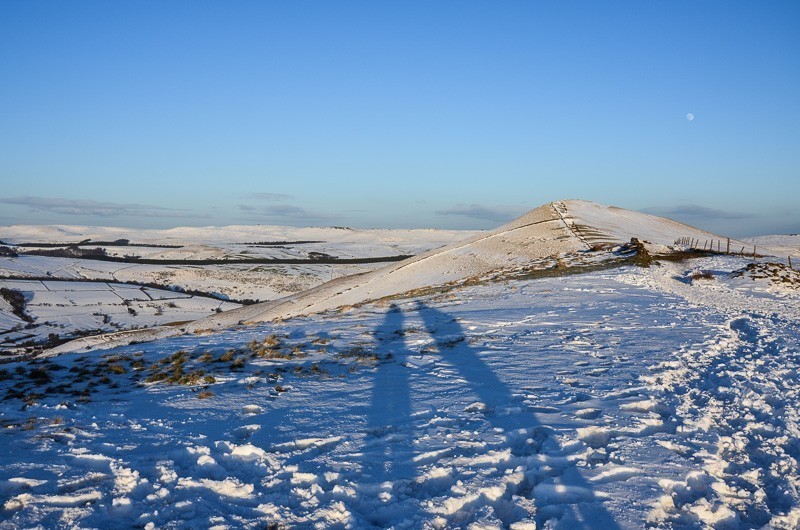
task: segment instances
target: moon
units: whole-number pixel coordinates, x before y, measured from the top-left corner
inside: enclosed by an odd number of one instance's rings
[[[686,116],[687,120],[689,121],[693,121],[695,117],[694,114],[690,113],[689,112]]]

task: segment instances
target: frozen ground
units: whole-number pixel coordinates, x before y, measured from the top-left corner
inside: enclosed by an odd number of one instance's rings
[[[799,438],[800,304],[794,271],[768,266],[731,276],[750,262],[739,258],[713,257],[641,268],[629,267],[552,278],[500,281],[411,298],[224,331],[3,365],[0,470],[1,528],[41,526],[199,528],[280,526],[332,528],[419,527],[592,528],[797,528],[800,524]]]

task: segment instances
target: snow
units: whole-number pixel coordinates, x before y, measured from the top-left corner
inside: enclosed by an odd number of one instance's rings
[[[332,228],[302,228],[271,226],[185,227],[166,230],[146,230],[103,227],[14,225],[0,228],[0,240],[10,244],[29,243],[76,243],[88,239],[100,242],[112,242],[119,239],[128,239],[133,246],[98,245],[112,256],[137,256],[141,258],[183,260],[262,258],[279,259],[309,259],[309,252],[318,252],[344,258],[363,258],[417,254],[464,238],[475,232],[471,231],[416,229],[373,230]],[[157,283],[163,285],[176,285],[188,290],[207,292],[214,291],[233,299],[271,300],[306,290],[334,278],[370,271],[382,267],[382,263],[349,265],[345,264],[223,264],[199,266],[162,265],[110,262],[81,259],[34,256],[20,256],[16,258],[0,257],[0,276],[14,276],[100,279],[117,282]],[[252,243],[288,241],[284,244],[257,245]],[[139,245],[173,245],[181,248],[163,248]],[[95,248],[89,241],[88,248]]]
[[[0,280],[0,287],[20,291],[26,297],[26,313],[34,320],[29,324],[12,313],[12,308],[3,299],[0,305],[0,345],[12,351],[17,344],[29,341],[45,342],[51,334],[65,337],[88,330],[113,331],[117,330],[156,326],[178,321],[189,321],[201,318],[217,311],[233,309],[240,305],[205,297],[149,288],[141,288],[109,282],[78,282],[26,280]]]
[[[381,268],[383,263],[354,264],[299,264],[249,263],[204,265],[119,263],[83,259],[22,255],[17,257],[0,257],[0,286],[35,294],[29,308],[35,326],[23,330],[28,324],[14,315],[4,299],[0,302],[0,340],[7,348],[46,341],[51,334],[67,337],[83,334],[152,327],[170,323],[198,320],[212,312],[237,308],[236,300],[270,300],[304,291],[331,279]],[[344,258],[365,258],[416,253],[459,239],[473,232],[430,230],[359,230],[328,228],[252,227],[232,227],[182,228],[167,230],[134,230],[100,227],[16,226],[0,228],[0,239],[7,243],[41,243],[58,244],[75,243],[89,239],[103,243],[127,238],[134,246],[100,244],[112,256],[132,255],[150,259],[194,260],[203,259],[280,258],[308,259],[310,252],[319,252]],[[148,331],[140,335],[150,338],[170,334],[171,330]],[[133,282],[165,286],[168,290],[118,283]],[[200,293],[195,296],[178,292],[174,288]],[[181,246],[175,249],[148,245],[160,244]],[[251,244],[265,242],[289,241],[285,244]]]
[[[0,417],[6,450],[0,457],[0,496],[5,512],[1,527],[69,525],[100,527],[257,527],[275,523],[293,527],[377,527],[640,528],[644,526],[734,528],[796,528],[800,506],[797,463],[800,294],[794,289],[766,290],[763,281],[730,276],[749,262],[739,257],[718,256],[641,268],[629,266],[576,275],[495,282],[202,335],[188,335],[94,353],[67,353],[35,364],[25,361],[6,364],[0,392],[32,392],[27,373],[39,365],[78,393],[103,373],[111,381],[93,384],[86,399],[54,390],[40,397],[8,399]],[[201,366],[216,382],[191,386],[144,382],[151,366],[181,350],[187,352],[186,372]],[[204,353],[218,358],[231,348],[247,360],[233,372],[227,363],[199,360]],[[275,344],[281,355],[248,357],[250,341]],[[693,268],[717,271],[713,280],[689,282],[684,280]],[[126,367],[122,375],[94,369],[111,363]],[[204,387],[214,395],[197,398]],[[141,359],[141,372],[130,366]]]
[[[590,252],[597,245],[620,245],[636,237],[648,242],[653,251],[661,252],[670,251],[669,245],[681,237],[719,241],[722,237],[670,220],[586,201],[570,200],[546,204],[488,233],[482,233],[368,273],[335,279],[312,289],[274,301],[257,304],[200,320],[172,333],[226,328],[244,322],[265,322],[357,305],[365,302],[467,281],[503,269],[543,269],[548,267],[588,265],[616,257],[612,252]],[[93,339],[83,339],[55,351],[95,347],[101,343]],[[102,339],[107,344],[121,344],[133,336]]]
[[[755,245],[758,253],[764,253],[782,257],[787,257],[791,256],[795,258],[800,262],[800,234],[789,234],[785,235],[770,235],[743,239],[749,245],[748,250]]]
[[[540,208],[503,227],[355,278],[339,279],[303,294],[214,316],[191,325],[137,330],[74,342],[35,359],[15,359],[0,366],[0,438],[0,528],[36,527],[253,528],[276,526],[311,528],[722,528],[797,528],[800,523],[800,486],[797,444],[800,434],[800,291],[793,272],[780,260],[718,255],[632,267],[621,244],[635,236],[654,252],[669,251],[678,237],[719,238],[674,222],[581,201],[565,201]],[[26,291],[83,304],[123,288],[87,283],[79,291],[47,291],[59,282],[44,281]],[[141,303],[162,303],[161,293],[146,291]]]

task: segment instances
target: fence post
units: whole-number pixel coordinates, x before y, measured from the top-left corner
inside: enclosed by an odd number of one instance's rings
[[[726,254],[730,254],[730,238],[727,238],[727,243]]]
[[[793,268],[792,265],[791,256],[788,257],[789,264],[789,268],[791,269]]]

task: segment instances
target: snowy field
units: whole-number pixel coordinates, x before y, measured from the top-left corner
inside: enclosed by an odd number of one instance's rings
[[[151,230],[78,226],[41,226],[15,225],[0,228],[0,242],[21,253],[38,248],[18,245],[40,244],[65,246],[82,242],[82,249],[102,248],[111,257],[133,256],[144,259],[181,261],[198,260],[240,260],[279,259],[308,260],[314,255],[326,255],[345,260],[418,254],[464,238],[476,232],[426,229],[404,230],[353,229],[337,227],[303,228],[276,226],[183,227],[165,230]],[[165,286],[172,285],[193,291],[214,292],[236,300],[271,300],[306,290],[334,278],[375,270],[386,263],[336,264],[222,263],[203,265],[177,263],[161,264],[124,263],[72,258],[34,256],[4,257],[0,252],[0,276],[17,278],[51,276],[55,278],[99,279],[117,282],[155,283]],[[126,246],[108,244],[119,240],[128,241]],[[53,250],[47,246],[37,250]]]
[[[327,528],[645,528],[798,528],[800,524],[800,427],[800,299],[796,271],[765,265],[746,270],[747,259],[719,256],[643,267],[627,267],[553,278],[501,281],[422,296],[229,330],[3,365],[0,470],[1,527],[196,528],[282,527]]]
[[[155,326],[195,320],[217,312],[236,308],[240,305],[210,298],[171,291],[116,283],[69,281],[0,280],[0,287],[22,293],[26,300],[25,312],[31,323],[13,313],[13,309],[4,299],[0,308],[0,349],[13,350],[15,346],[45,342],[54,334],[58,338],[74,336],[86,331],[106,332]]]
[[[219,310],[228,310],[239,306],[238,301],[267,301],[302,292],[334,279],[379,269],[387,263],[314,263],[310,256],[329,256],[340,260],[377,258],[420,253],[473,234],[469,231],[420,230],[356,230],[344,228],[301,228],[270,226],[243,226],[138,230],[103,227],[14,225],[0,228],[0,245],[20,255],[0,255],[0,288],[18,290],[25,297],[30,323],[13,313],[13,308],[0,296],[0,351],[16,351],[35,344],[41,347],[53,334],[62,339],[86,334],[143,328],[200,319]],[[111,257],[131,256],[153,260],[171,260],[166,263],[127,263],[101,260],[23,254],[32,251],[65,250],[68,244],[80,244],[81,249],[101,248]],[[277,259],[306,260],[302,263],[225,263],[226,260],[254,260]],[[190,260],[219,260],[213,264],[199,264]],[[194,295],[178,293],[175,289],[188,291]]]
[[[70,280],[77,279],[102,280],[112,282],[133,282],[173,286],[192,291],[214,293],[235,300],[271,300],[303,291],[335,278],[366,272],[382,267],[386,263],[360,264],[253,264],[190,265],[175,264],[163,265],[119,263],[70,258],[37,256],[21,256],[12,258],[0,256],[0,276],[15,278],[36,278],[51,277]]]

